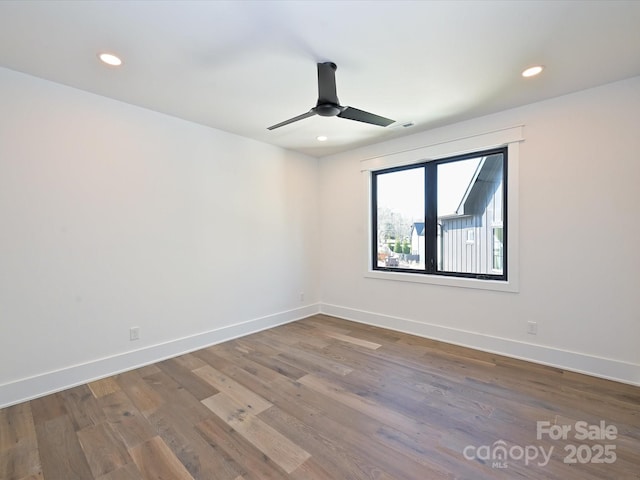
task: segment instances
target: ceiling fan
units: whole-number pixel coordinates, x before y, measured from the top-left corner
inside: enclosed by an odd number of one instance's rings
[[[307,112],[269,127],[268,130],[272,130],[306,118],[316,115],[328,117],[336,116],[347,119],[385,127],[395,122],[393,120],[348,106],[341,106],[337,97],[336,88],[335,72],[337,68],[336,64],[331,62],[317,63],[318,75],[318,90],[319,94],[316,106],[312,108]]]

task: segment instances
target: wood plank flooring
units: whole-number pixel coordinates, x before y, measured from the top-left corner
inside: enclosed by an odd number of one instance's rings
[[[280,479],[303,480],[552,479],[611,480],[640,479],[640,388],[616,383],[325,316],[316,316],[21,404],[0,410],[0,480],[273,480]],[[580,439],[581,426],[587,426],[593,437],[601,433],[602,422],[609,427],[609,438]],[[564,425],[570,428],[565,438],[551,438]],[[549,430],[538,432],[536,422],[546,422]]]

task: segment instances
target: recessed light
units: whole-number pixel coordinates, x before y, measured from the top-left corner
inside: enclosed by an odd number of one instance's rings
[[[544,67],[540,65],[535,65],[537,66],[533,66],[526,69],[522,72],[522,76],[527,78],[535,76],[541,73],[544,68]]]
[[[122,60],[120,58],[113,54],[107,53],[101,53],[97,56],[102,62],[111,66],[119,66],[122,64]]]
[[[323,135],[319,135],[321,136],[317,136],[316,139],[321,142],[323,142],[328,140],[328,137]]]

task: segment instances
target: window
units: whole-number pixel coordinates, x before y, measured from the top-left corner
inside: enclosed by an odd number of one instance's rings
[[[507,146],[420,163],[372,171],[372,270],[389,271],[507,281]]]

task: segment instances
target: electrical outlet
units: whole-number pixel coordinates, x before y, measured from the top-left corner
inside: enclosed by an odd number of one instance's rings
[[[140,336],[140,327],[131,327],[130,330],[130,341],[132,341],[139,340]]]
[[[533,335],[537,335],[537,322],[532,321],[528,321],[527,324],[527,333]]]
[[[305,296],[304,292],[300,292],[299,294],[299,298],[300,302],[304,302],[304,298]]]

